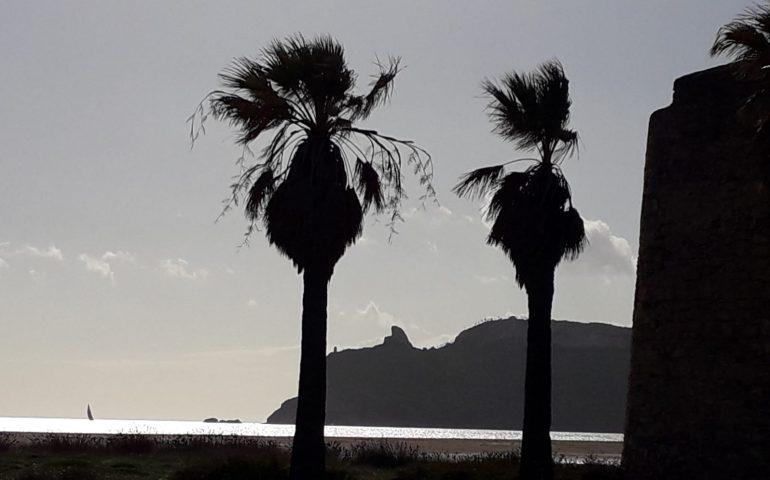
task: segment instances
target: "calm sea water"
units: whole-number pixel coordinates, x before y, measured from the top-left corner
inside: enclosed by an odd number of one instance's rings
[[[294,426],[256,423],[226,424],[222,423],[207,423],[192,421],[120,420],[99,419],[92,421],[81,419],[49,418],[0,417],[0,432],[67,433],[92,434],[147,434],[180,435],[188,434],[201,435],[226,435],[280,437],[292,437],[294,432]],[[325,426],[326,437],[384,438],[407,439],[469,439],[492,440],[521,440],[521,431],[457,429],[340,426]],[[599,442],[623,442],[623,434],[572,432],[551,432],[551,439],[556,440],[588,441]]]

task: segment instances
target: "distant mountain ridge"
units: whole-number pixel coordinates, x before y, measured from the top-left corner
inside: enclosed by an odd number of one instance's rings
[[[461,332],[454,341],[439,348],[420,349],[413,347],[404,331],[396,325],[380,346],[332,352],[328,358],[327,425],[392,426],[434,428],[521,429],[526,342],[526,320],[511,318],[482,323]],[[553,339],[553,416],[552,429],[558,431],[623,432],[625,400],[629,368],[631,329],[606,324],[554,321],[552,325]],[[296,397],[286,401],[266,419],[268,423],[294,423]]]

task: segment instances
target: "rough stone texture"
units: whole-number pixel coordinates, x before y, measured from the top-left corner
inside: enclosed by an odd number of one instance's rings
[[[770,480],[770,261],[770,141],[754,136],[737,114],[750,86],[735,80],[729,67],[718,67],[681,78],[675,82],[673,104],[651,115],[645,171],[640,243],[623,464],[628,480],[705,479]]]

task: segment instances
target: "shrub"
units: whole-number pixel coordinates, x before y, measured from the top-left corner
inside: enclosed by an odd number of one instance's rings
[[[33,442],[33,447],[40,449],[46,449],[55,452],[64,452],[93,450],[101,447],[103,442],[99,437],[83,434],[73,434],[69,435],[57,434],[52,434],[37,438]]]
[[[149,436],[138,434],[121,434],[112,436],[106,441],[105,446],[108,450],[118,453],[145,454],[153,452],[156,447],[156,442]]]
[[[406,465],[421,458],[420,452],[418,447],[410,445],[405,442],[391,442],[384,439],[377,442],[363,442],[352,445],[346,450],[343,458],[354,464],[365,465],[381,468],[393,468]]]
[[[18,441],[16,437],[11,433],[2,432],[0,435],[0,452],[6,451],[12,448],[17,445]]]

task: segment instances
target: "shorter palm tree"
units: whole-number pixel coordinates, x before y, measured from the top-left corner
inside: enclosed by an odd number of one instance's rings
[[[710,52],[712,56],[725,55],[735,61],[736,71],[739,79],[752,82],[756,85],[741,111],[743,118],[747,118],[753,127],[759,132],[764,130],[770,122],[770,1],[766,1],[764,5],[756,5],[747,9],[732,21],[720,28]]]
[[[572,204],[570,188],[559,164],[577,147],[578,135],[567,127],[571,102],[568,91],[568,81],[559,62],[546,62],[533,74],[512,73],[505,76],[500,84],[485,79],[481,87],[491,99],[488,107],[495,133],[512,142],[521,150],[537,152],[537,157],[514,160],[504,164],[477,169],[463,176],[453,190],[460,196],[479,199],[490,194],[486,215],[492,226],[487,239],[488,244],[499,247],[507,254],[515,269],[517,284],[526,289],[529,310],[525,380],[525,399],[520,471],[520,479],[552,479],[552,458],[550,438],[551,411],[551,311],[554,292],[555,269],[562,259],[575,259],[586,245],[583,221]],[[506,172],[506,164],[528,162],[532,165],[523,171]]]

